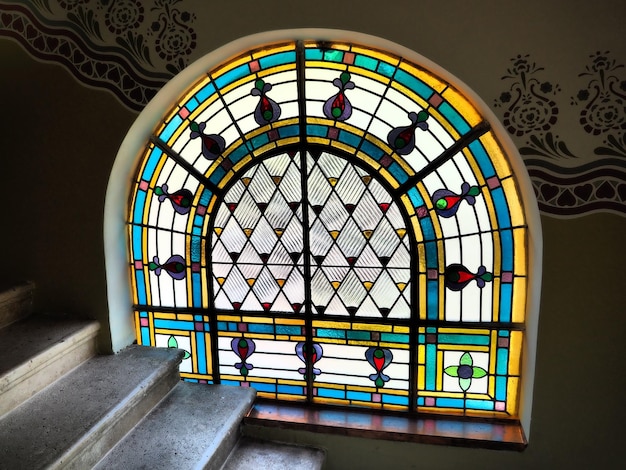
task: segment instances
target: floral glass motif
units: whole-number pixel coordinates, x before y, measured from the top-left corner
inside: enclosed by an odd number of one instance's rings
[[[490,126],[455,87],[411,60],[360,45],[335,42],[295,41],[258,47],[217,66],[196,81],[167,114],[145,148],[134,180],[128,221],[129,255],[138,343],[183,347],[189,354],[180,373],[187,381],[255,387],[260,397],[327,405],[354,406],[411,412],[516,418],[527,289],[527,227],[520,195],[508,159]]]

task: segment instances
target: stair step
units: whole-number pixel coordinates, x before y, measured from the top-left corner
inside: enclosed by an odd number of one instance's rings
[[[180,382],[154,410],[129,433],[95,468],[99,470],[106,470],[114,468],[129,469],[149,468],[154,469],[184,469],[199,468],[220,469],[239,438],[239,428],[243,418],[252,405],[256,392],[251,388],[231,387],[220,385],[209,385]]]
[[[34,282],[22,282],[16,283],[0,282],[0,328],[26,317],[31,314],[33,305]]]
[[[99,329],[98,323],[94,321],[67,319],[45,315],[35,315],[11,324],[0,330],[0,416],[4,415],[75,367],[96,354],[96,336]]]
[[[260,440],[248,437],[242,437],[221,470],[247,470],[251,469],[292,470],[300,469],[313,470],[322,469],[326,456],[323,450],[311,447]]]
[[[115,355],[93,357],[61,378],[0,419],[0,460],[2,468],[91,468],[179,382],[178,366],[182,359],[183,351],[173,349],[132,346]]]

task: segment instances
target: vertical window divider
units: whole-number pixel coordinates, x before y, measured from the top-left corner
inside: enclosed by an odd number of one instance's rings
[[[305,294],[304,304],[305,308],[305,358],[307,393],[307,402],[311,403],[313,399],[313,363],[311,359],[311,351],[313,351],[312,305],[311,296],[311,268],[310,261],[311,255],[309,233],[309,214],[307,158],[306,125],[305,72],[305,56],[304,45],[302,41],[297,41],[296,46],[297,64],[296,62],[297,76],[298,104],[299,118],[299,150],[301,166],[300,171],[301,175],[302,195],[301,202],[302,206],[303,246],[303,259]]]

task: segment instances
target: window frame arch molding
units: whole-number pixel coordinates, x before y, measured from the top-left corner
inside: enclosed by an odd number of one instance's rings
[[[541,272],[542,238],[537,205],[524,164],[503,128],[485,104],[462,82],[415,52],[383,39],[351,32],[309,29],[263,33],[239,39],[201,58],[169,82],[140,114],[121,146],[111,174],[105,205],[105,249],[112,350],[117,351],[136,340],[141,344],[186,350],[180,373],[186,381],[254,387],[260,397],[309,407],[317,405],[370,413],[393,413],[412,419],[436,416],[521,424],[526,438],[529,432]]]

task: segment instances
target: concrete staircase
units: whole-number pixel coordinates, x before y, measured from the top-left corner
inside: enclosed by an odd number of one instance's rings
[[[256,398],[254,389],[183,383],[177,370],[184,354],[181,350],[132,346],[116,355],[96,356],[96,337],[99,327],[96,322],[31,313],[34,285],[25,283],[0,287],[0,469],[74,468],[79,469],[197,469],[322,469],[325,453],[318,449],[256,440],[241,436],[242,421]]]

